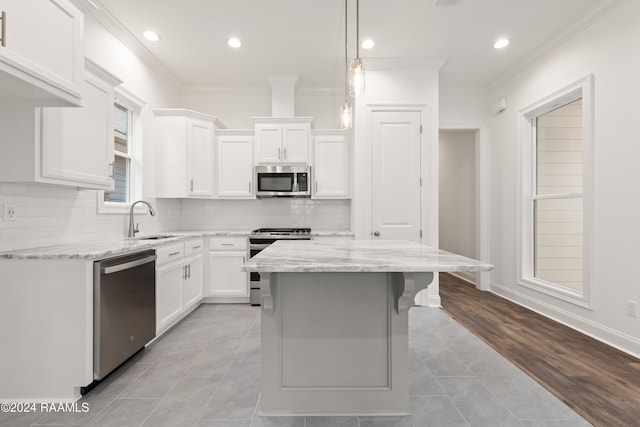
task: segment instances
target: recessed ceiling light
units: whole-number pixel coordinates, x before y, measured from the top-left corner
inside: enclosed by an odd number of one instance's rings
[[[501,49],[507,46],[510,42],[509,40],[505,38],[501,38],[496,41],[493,46],[496,49]]]
[[[228,39],[228,45],[233,48],[240,48],[242,45],[242,43],[238,38],[232,37]]]
[[[364,49],[370,49],[374,47],[375,45],[375,41],[372,39],[366,39],[362,41],[361,47]]]
[[[152,41],[158,41],[160,40],[160,36],[155,32],[150,30],[148,30],[143,33],[143,34],[146,39]]]

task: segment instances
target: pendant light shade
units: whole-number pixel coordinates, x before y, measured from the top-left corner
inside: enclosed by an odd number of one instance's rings
[[[356,0],[356,57],[351,64],[350,69],[350,96],[357,97],[365,93],[365,69],[364,64],[359,56],[359,49],[360,45],[359,36],[359,0]]]
[[[345,103],[341,106],[340,111],[340,125],[342,129],[350,129],[352,126],[352,109],[350,104],[346,100]]]
[[[350,96],[357,97],[365,93],[365,71],[364,64],[360,58],[356,57],[352,62],[350,68]]]

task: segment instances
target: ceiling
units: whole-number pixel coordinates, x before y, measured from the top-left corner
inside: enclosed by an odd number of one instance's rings
[[[187,87],[229,88],[268,87],[268,75],[299,74],[298,86],[312,88],[340,88],[344,86],[344,0],[183,0],[179,2],[167,0],[94,0],[100,10],[92,13],[102,22],[107,18],[128,35],[128,45],[133,49],[154,57],[178,80]],[[456,6],[434,6],[435,0],[361,0],[360,5],[360,38],[372,37],[377,43],[373,49],[359,52],[366,64],[366,58],[399,58],[419,61],[446,60],[441,72],[441,86],[460,88],[485,88],[545,50],[566,40],[621,0],[458,0]],[[349,59],[355,55],[355,0],[349,0]],[[491,45],[499,37],[508,37],[512,43],[503,50],[495,50]],[[157,42],[147,41],[141,34],[148,29],[154,29],[162,38]],[[237,36],[244,44],[239,50],[227,46],[229,36]]]

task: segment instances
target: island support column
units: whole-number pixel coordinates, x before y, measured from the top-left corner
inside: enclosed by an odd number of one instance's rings
[[[258,411],[258,415],[403,415],[408,413],[408,313],[417,292],[426,288],[433,279],[432,273],[328,272],[261,273],[262,311],[261,315],[262,389]]]

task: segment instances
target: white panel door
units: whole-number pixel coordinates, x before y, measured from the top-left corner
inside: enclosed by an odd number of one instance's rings
[[[201,252],[200,254],[185,260],[186,269],[186,279],[184,279],[184,291],[183,300],[185,309],[189,309],[197,304],[203,298],[204,272],[204,256]]]
[[[420,132],[421,114],[416,111],[374,111],[372,117],[372,239],[399,239],[420,242],[421,193],[420,188],[420,167],[421,161]]]
[[[209,257],[209,296],[245,297],[249,296],[248,276],[247,272],[242,271],[241,268],[246,259],[246,251],[241,251],[217,252],[211,251]]]
[[[192,196],[213,196],[213,127],[212,123],[192,120],[188,120],[188,171],[189,181],[188,194]]]
[[[0,48],[0,61],[24,71],[35,84],[47,90],[48,85],[64,93],[67,100],[83,98],[85,94],[81,94],[83,74],[83,53],[82,36],[83,14],[67,0],[0,0],[0,10],[6,11],[6,22],[2,22],[5,35],[5,46]],[[24,93],[27,96],[35,94]]]
[[[114,144],[114,93],[113,86],[91,75],[86,75],[83,94],[83,108],[42,108],[41,128],[42,177],[71,181],[81,187],[109,189],[113,187],[114,180],[111,176],[111,165],[114,160],[113,154]]]
[[[280,162],[283,156],[282,149],[282,125],[256,125],[255,130],[256,143],[255,150],[255,159],[257,163],[275,163]]]
[[[314,160],[312,174],[314,184],[312,198],[350,198],[350,172],[351,174],[350,147],[346,136],[330,135],[326,136],[319,136],[314,139],[313,146]]]
[[[253,191],[253,138],[249,136],[219,136],[217,143],[217,194],[218,198],[254,198]]]
[[[184,267],[182,263],[176,263],[168,266],[157,268],[156,273],[156,331],[159,333],[167,328],[181,314],[183,306],[183,295],[182,284],[184,273]]]
[[[284,125],[282,130],[283,140],[283,144],[282,161],[289,163],[309,163],[310,126],[306,124],[303,125]]]

